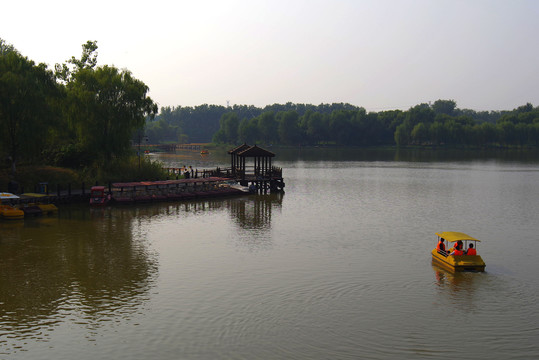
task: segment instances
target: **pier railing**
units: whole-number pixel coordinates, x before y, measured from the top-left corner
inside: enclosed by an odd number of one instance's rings
[[[175,168],[165,168],[168,176],[164,179],[153,179],[156,180],[171,180],[185,178],[206,178],[215,177],[233,179],[241,182],[253,184],[258,188],[264,190],[270,187],[270,183],[276,183],[278,188],[282,189],[285,186],[282,178],[282,168],[272,166],[270,170],[262,174],[256,166],[247,166],[245,172],[241,169],[228,167],[211,169]],[[67,203],[85,201],[89,200],[91,187],[99,183],[87,184],[84,183],[63,185],[48,183],[39,183],[32,189],[19,188],[18,195],[25,194],[30,195],[21,198],[19,202],[31,202],[38,201],[54,203]],[[111,183],[103,185],[111,189]]]
[[[225,168],[218,167],[215,169],[201,169],[203,170],[188,168],[165,168],[169,176],[174,176],[178,178],[182,176],[193,178],[218,177],[224,177],[233,179],[258,178],[282,178],[282,168],[274,166],[273,165],[269,171],[262,172],[259,167],[251,166],[247,166],[244,172],[241,168],[223,167]]]

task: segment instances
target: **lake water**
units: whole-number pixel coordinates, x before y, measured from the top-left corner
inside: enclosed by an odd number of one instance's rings
[[[58,216],[0,223],[0,359],[482,359],[539,359],[539,265],[538,258],[539,190],[539,156],[530,153],[464,154],[449,153],[311,149],[278,151],[273,163],[284,168],[285,194],[251,195],[224,199],[91,209],[85,204],[61,206]],[[463,231],[482,240],[477,249],[487,264],[485,273],[449,273],[432,265],[430,251],[435,245],[437,231]],[[170,166],[214,167],[228,165],[226,154],[202,157],[193,152],[154,156]]]

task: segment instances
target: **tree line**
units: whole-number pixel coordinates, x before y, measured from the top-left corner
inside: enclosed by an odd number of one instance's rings
[[[215,143],[254,143],[296,145],[311,145],[328,144],[358,146],[389,145],[406,146],[410,145],[423,146],[441,145],[474,146],[539,146],[539,109],[529,103],[511,111],[500,111],[478,112],[466,109],[457,109],[455,100],[438,100],[431,104],[419,104],[406,111],[396,110],[377,112],[367,112],[364,108],[343,104],[329,112],[316,110],[316,107],[301,107],[297,109],[262,111],[258,116],[242,117],[233,109],[221,116],[219,129],[212,138]]]
[[[462,146],[535,146],[539,144],[538,136],[539,110],[529,103],[512,110],[500,111],[476,111],[468,109],[458,109],[455,101],[438,99],[432,103],[415,105],[408,110],[392,110],[377,112],[367,112],[364,108],[345,103],[323,104],[318,105],[289,103],[269,105],[263,108],[244,105],[236,105],[229,107],[206,104],[194,107],[163,107],[154,120],[146,124],[146,134],[151,143],[174,142],[208,142],[232,144],[251,143],[294,145],[315,145],[326,144],[360,146],[384,145],[413,146],[451,145]]]
[[[97,42],[89,41],[83,44],[81,58],[73,57],[51,70],[43,63],[38,64],[19,53],[13,46],[0,39],[0,155],[15,173],[17,163],[49,164],[77,169],[98,169],[118,159],[122,160],[133,155],[133,144],[144,138],[150,143],[179,142],[210,142],[231,144],[248,143],[295,145],[315,145],[324,144],[366,146],[378,145],[419,146],[444,145],[499,146],[539,146],[539,109],[528,103],[513,110],[480,112],[458,108],[454,100],[437,100],[431,104],[419,104],[407,110],[393,110],[368,113],[364,108],[344,103],[312,105],[290,103],[269,105],[262,108],[249,105],[220,106],[206,104],[194,107],[162,107],[158,115],[158,107],[148,95],[149,88],[127,70],[121,70],[109,65],[97,66]]]
[[[357,107],[349,104],[323,104],[319,105],[299,104],[294,104],[289,102],[285,104],[275,104],[266,106],[263,108],[256,107],[252,105],[235,105],[228,107],[217,105],[211,105],[205,104],[193,107],[161,107],[159,114],[154,119],[147,122],[145,133],[149,141],[154,144],[170,142],[171,143],[203,143],[211,142],[214,136],[220,130],[220,121],[223,115],[233,112],[241,119],[245,118],[250,119],[260,116],[263,112],[271,112],[276,113],[284,111],[294,110],[300,114],[304,114],[307,110],[328,114],[336,110],[349,110],[358,109]]]
[[[77,169],[98,168],[113,160],[132,156],[132,141],[134,134],[143,132],[146,121],[157,115],[158,107],[147,94],[149,89],[143,82],[133,77],[129,70],[120,70],[113,66],[97,66],[97,41],[89,41],[82,46],[82,54],[80,58],[73,57],[62,64],[56,64],[54,71],[42,63],[38,64],[19,53],[14,46],[0,39],[0,129],[0,155],[8,162],[14,174],[18,163],[57,165]]]

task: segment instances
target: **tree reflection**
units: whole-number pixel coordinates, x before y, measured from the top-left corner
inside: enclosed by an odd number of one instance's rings
[[[112,216],[97,216],[86,209],[63,209],[61,218],[44,218],[22,222],[22,227],[1,226],[0,259],[0,314],[2,333],[9,334],[13,341],[31,338],[47,338],[46,332],[62,321],[70,320],[90,328],[99,327],[103,319],[114,317],[129,317],[140,309],[141,304],[149,297],[148,293],[157,275],[157,257],[149,251],[143,237],[136,237],[136,222],[132,221],[136,214],[128,211],[118,211]],[[7,341],[2,335],[0,345],[7,345]]]

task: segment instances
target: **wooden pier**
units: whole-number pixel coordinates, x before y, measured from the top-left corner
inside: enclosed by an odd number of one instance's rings
[[[281,168],[272,165],[272,158],[276,155],[257,146],[251,146],[244,144],[228,151],[231,157],[230,167],[212,169],[174,168],[166,168],[168,175],[166,180],[177,180],[181,178],[194,179],[218,178],[234,180],[260,194],[266,194],[270,192],[283,192],[285,185]],[[92,185],[84,184],[70,184],[66,186],[62,186],[55,184],[42,183],[35,187],[34,192],[26,193],[21,188],[19,203],[41,202],[59,204],[66,203],[89,202]],[[184,144],[191,146],[202,146],[207,144]],[[105,185],[111,191],[113,185],[109,183]]]
[[[132,145],[136,148],[149,149],[155,148],[154,149],[170,152],[173,152],[177,150],[187,150],[200,151],[211,144],[208,143],[193,143],[179,144],[174,143],[170,144],[136,144]]]
[[[182,175],[193,178],[206,177],[223,177],[235,180],[244,186],[253,187],[258,193],[276,192],[283,191],[285,186],[281,168],[272,165],[272,159],[276,155],[255,145],[251,146],[244,144],[228,151],[228,153],[231,157],[231,162],[230,167],[213,169],[205,169],[201,170],[188,168],[166,168],[169,174],[178,178]]]

